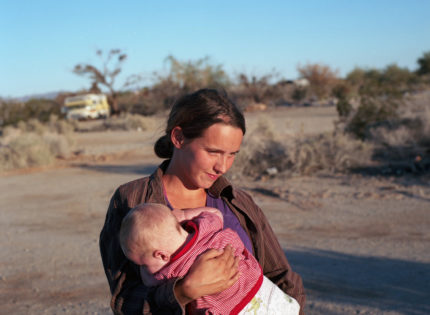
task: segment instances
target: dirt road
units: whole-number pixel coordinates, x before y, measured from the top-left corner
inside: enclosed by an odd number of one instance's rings
[[[297,177],[284,180],[245,183],[241,186],[251,193],[267,215],[293,268],[302,275],[308,295],[307,314],[430,314],[430,193],[429,178],[400,177],[396,178],[354,176]],[[77,142],[85,156],[48,168],[8,174],[0,177],[0,239],[2,251],[0,258],[0,301],[3,314],[109,314],[109,293],[98,250],[98,238],[110,197],[119,184],[149,174],[159,162],[152,154],[152,145],[158,132],[113,132],[108,138],[102,133],[79,134]],[[305,111],[290,112],[283,121],[307,132],[314,132],[315,124]],[[327,128],[333,119],[333,113],[323,109],[319,114],[322,129]],[[251,122],[256,117],[248,117]]]

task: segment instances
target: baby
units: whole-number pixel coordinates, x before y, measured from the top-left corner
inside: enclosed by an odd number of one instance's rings
[[[205,207],[193,209],[171,211],[166,205],[146,203],[138,205],[129,212],[123,220],[120,231],[120,245],[125,255],[140,267],[141,276],[144,283],[149,286],[154,286],[166,279],[185,276],[196,258],[202,253],[211,248],[222,249],[229,244],[235,249],[235,256],[239,256],[239,280],[231,287],[217,294],[202,297],[190,303],[187,308],[191,313],[218,314],[282,314],[286,315],[299,314],[299,305],[296,300],[286,294],[267,278],[263,274],[262,270],[256,259],[245,247],[236,232],[230,229],[223,229],[223,218],[221,212],[214,208]]]

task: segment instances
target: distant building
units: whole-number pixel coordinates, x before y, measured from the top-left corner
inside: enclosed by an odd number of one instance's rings
[[[294,85],[296,85],[298,87],[305,88],[303,87],[308,87],[310,83],[308,82],[310,81],[305,78],[299,78],[301,79],[294,80]]]

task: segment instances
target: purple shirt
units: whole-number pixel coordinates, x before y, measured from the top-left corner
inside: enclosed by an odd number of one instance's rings
[[[240,224],[237,218],[225,202],[221,198],[217,198],[213,197],[209,192],[207,195],[206,206],[216,208],[221,211],[224,220],[224,224],[223,229],[229,228],[237,233],[247,249],[251,253],[253,253],[253,249],[252,244],[249,237],[245,231]]]

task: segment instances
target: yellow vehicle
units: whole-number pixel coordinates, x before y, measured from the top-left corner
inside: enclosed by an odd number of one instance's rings
[[[107,118],[110,114],[110,110],[106,95],[102,94],[83,94],[85,95],[80,95],[66,98],[62,110],[62,112],[66,115],[66,119],[72,120],[73,119],[79,120],[84,119],[88,119]]]

